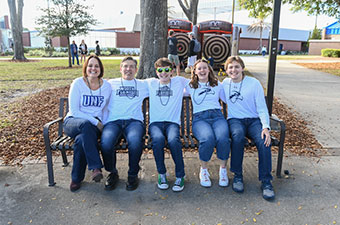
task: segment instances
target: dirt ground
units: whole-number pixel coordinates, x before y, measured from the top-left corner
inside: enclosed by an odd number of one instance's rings
[[[40,92],[10,103],[5,103],[1,106],[0,117],[7,121],[7,125],[1,128],[0,135],[0,159],[5,164],[15,165],[14,164],[20,165],[23,160],[27,158],[32,159],[45,159],[45,153],[43,135],[43,126],[48,122],[58,117],[58,106],[60,97],[67,97],[69,87],[65,87],[46,90]],[[286,126],[286,132],[285,151],[294,154],[300,155],[317,156],[323,153],[321,146],[306,127],[306,122],[300,118],[300,116],[279,102],[275,98],[273,106],[273,113],[285,122]],[[277,148],[273,148],[275,152]],[[194,149],[190,151],[198,151]],[[249,150],[254,152],[254,149]]]

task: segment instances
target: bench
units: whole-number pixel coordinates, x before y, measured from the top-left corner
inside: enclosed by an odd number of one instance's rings
[[[48,178],[49,186],[55,186],[53,167],[52,151],[60,151],[62,156],[63,163],[63,167],[68,166],[69,163],[66,155],[66,151],[73,150],[73,146],[74,140],[63,133],[63,120],[68,111],[68,98],[60,98],[59,109],[59,117],[56,119],[45,124],[43,128],[43,132],[47,159]],[[183,99],[183,103],[181,115],[181,120],[180,133],[183,149],[190,149],[198,147],[198,142],[191,133],[192,109],[191,98],[186,95]],[[281,175],[285,135],[285,123],[274,115],[270,116],[270,124],[273,131],[278,132],[279,138],[271,136],[272,146],[278,146],[278,153],[276,175],[280,179]],[[144,123],[147,126],[149,120],[148,115],[148,97],[143,101],[142,110],[145,118]],[[151,144],[151,139],[146,132],[144,139],[145,142],[144,149],[152,149]],[[125,150],[127,149],[127,143],[123,138],[115,148]],[[227,115],[227,108],[226,104],[222,103],[222,111],[225,116]],[[246,140],[246,146],[255,146],[255,144],[250,140]],[[52,133],[54,123],[57,127],[57,130],[53,129],[55,133]],[[57,137],[53,137],[56,133]]]

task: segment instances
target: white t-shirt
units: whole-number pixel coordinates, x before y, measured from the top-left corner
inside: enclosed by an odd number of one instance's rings
[[[212,87],[208,84],[199,82],[199,85],[197,89],[190,87],[190,85],[187,85],[186,89],[189,94],[190,94],[193,106],[193,113],[204,111],[211,109],[221,109],[221,106],[219,100],[225,101],[225,97],[224,93],[223,88],[220,82],[218,82],[218,86]]]
[[[83,77],[79,77],[74,80],[71,85],[69,92],[69,111],[66,117],[72,116],[89,120],[93,125],[97,126],[98,121],[95,117],[99,118],[102,122],[104,120],[107,113],[107,106],[110,98],[111,92],[111,86],[106,80],[102,80],[103,82],[100,88],[94,91],[89,88],[84,81]]]
[[[180,125],[180,119],[184,89],[189,82],[189,80],[183,77],[178,76],[171,78],[171,79],[169,84],[165,85],[160,84],[159,79],[153,78],[145,80],[148,84],[149,92],[149,106],[150,124],[154,122],[162,122],[164,121],[176,123]]]
[[[244,118],[260,118],[262,124],[262,128],[270,128],[269,121],[269,115],[267,107],[265,100],[263,88],[259,81],[253,77],[245,76],[241,82],[237,83],[233,83],[230,78],[225,78],[222,84],[224,89],[228,107],[228,119],[233,118],[243,119]]]
[[[135,79],[131,80],[125,80],[121,78],[115,78],[108,81],[111,85],[112,89],[112,93],[108,107],[109,113],[107,120],[104,121],[104,124],[111,121],[120,120],[124,120],[133,119],[143,121],[144,119],[142,109],[142,105],[143,101],[148,95],[148,90],[147,83],[144,81]]]

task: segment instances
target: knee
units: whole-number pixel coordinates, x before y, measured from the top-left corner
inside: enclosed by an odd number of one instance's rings
[[[231,137],[233,142],[238,143],[243,143],[245,139],[245,134],[243,132],[239,131],[234,131],[236,132],[232,132]]]
[[[94,125],[92,125],[90,121],[86,120],[83,121],[80,127],[80,130],[81,128],[82,132],[86,132],[93,131],[94,129]]]

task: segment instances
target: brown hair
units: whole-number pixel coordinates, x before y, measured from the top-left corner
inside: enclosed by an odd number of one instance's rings
[[[134,62],[135,63],[135,67],[137,67],[138,63],[137,60],[130,56],[128,56],[124,58],[123,59],[120,64],[120,68],[124,62],[130,60]]]
[[[198,75],[195,74],[196,67],[198,63],[206,63],[209,69],[208,79],[209,83],[210,86],[213,87],[218,85],[218,80],[214,73],[213,68],[210,66],[208,61],[204,59],[200,59],[196,61],[191,72],[191,80],[189,84],[191,88],[197,89],[198,87],[198,81],[199,83]]]
[[[83,65],[82,71],[83,77],[87,77],[87,72],[86,74],[87,67],[89,63],[89,60],[93,58],[97,59],[99,64],[100,69],[100,73],[98,77],[98,78],[102,78],[104,74],[104,68],[102,63],[100,59],[97,55],[92,54],[92,55],[89,56]]]
[[[165,67],[169,66],[172,70],[173,69],[173,65],[169,59],[165,57],[161,58],[160,58],[154,63],[154,67],[156,68],[161,67]]]
[[[245,67],[245,65],[242,59],[238,56],[231,56],[229,57],[228,58],[225,63],[224,66],[225,71],[227,71],[228,65],[235,61],[236,62],[240,64],[243,70]],[[242,72],[243,76],[245,75]]]

